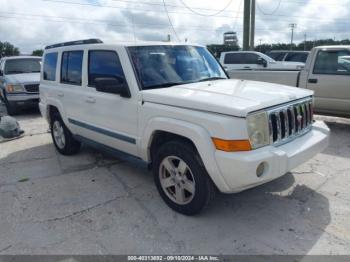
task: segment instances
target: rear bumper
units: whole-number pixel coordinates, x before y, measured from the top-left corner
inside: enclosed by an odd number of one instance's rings
[[[265,147],[254,151],[234,153],[228,153],[221,151],[216,151],[215,155],[217,163],[228,188],[224,193],[230,193],[239,192],[270,181],[275,179],[285,174],[301,164],[307,161],[318,153],[322,151],[328,146],[329,136],[329,128],[322,122],[318,121],[313,124],[312,130],[306,134],[286,144],[277,147],[271,146]],[[256,170],[261,163],[264,163],[265,169],[264,173],[259,178],[256,174]]]

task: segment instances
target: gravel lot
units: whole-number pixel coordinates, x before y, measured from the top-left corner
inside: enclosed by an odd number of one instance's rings
[[[65,157],[57,154],[52,143],[47,124],[36,111],[16,117],[27,134],[23,138],[0,144],[0,254],[177,254],[181,253],[210,254],[350,254],[350,120],[328,117],[317,117],[324,119],[332,130],[330,147],[324,152],[280,179],[254,189],[233,195],[219,195],[208,209],[199,216],[188,217],[175,213],[166,206],[158,195],[151,174],[142,163],[121,156],[117,158],[104,155],[85,146],[77,156]]]

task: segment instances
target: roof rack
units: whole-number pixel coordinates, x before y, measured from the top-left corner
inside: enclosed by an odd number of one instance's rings
[[[45,47],[45,50],[54,48],[58,47],[69,46],[77,45],[90,44],[97,44],[102,43],[104,42],[99,39],[88,39],[84,40],[81,40],[66,42],[50,45]]]

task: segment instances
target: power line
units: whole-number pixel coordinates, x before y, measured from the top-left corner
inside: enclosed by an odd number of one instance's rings
[[[161,3],[148,2],[138,1],[120,0],[113,0],[111,1],[118,2],[128,3],[135,4],[149,5],[156,6],[163,6],[163,4]],[[191,9],[201,10],[210,11],[230,12],[234,12],[235,14],[235,11],[226,10],[218,9],[207,8],[199,7],[191,7]],[[170,4],[168,2],[167,7],[181,8],[184,9],[188,9],[186,6],[182,5],[178,5]]]
[[[264,15],[272,15],[278,11],[280,7],[282,0],[279,0],[279,1],[276,7],[269,13],[264,12],[260,6],[258,2],[257,1],[257,6],[260,12]]]
[[[170,17],[168,11],[165,1],[166,0],[163,0],[163,4],[166,14],[168,18],[169,24],[170,24],[173,31],[178,41],[180,41],[180,40],[175,29],[173,25]]]
[[[211,14],[206,14],[200,13],[194,10],[195,9],[190,7],[182,0],[179,1],[185,6],[183,7],[185,7],[193,13],[201,16],[215,16],[223,12],[230,6],[233,1],[234,0],[230,0],[224,8],[215,13]]]
[[[137,8],[114,6],[105,5],[90,3],[82,3],[74,2],[63,0],[42,0],[40,1],[48,2],[64,4],[73,5],[87,6],[91,6],[105,8],[123,9],[130,10],[137,10],[145,12],[162,12],[164,11],[160,10]],[[285,17],[290,18],[300,18],[314,20],[324,20],[325,17],[309,16],[288,15],[284,14],[274,14],[270,15],[265,15],[268,16]],[[193,14],[198,15],[198,14],[190,12],[186,12],[172,11],[168,10],[168,13],[183,14],[187,15],[189,14]],[[228,18],[232,19],[232,15],[218,15],[214,17],[216,18],[220,17],[224,18]],[[349,19],[345,18],[335,18],[331,20],[334,21],[349,21]],[[275,20],[275,18],[271,18],[270,20]],[[237,13],[242,13],[240,12],[234,12]]]
[[[233,30],[235,30],[235,28],[236,28],[239,16],[239,12],[238,12],[237,13],[237,14],[234,21]],[[240,11],[242,3],[243,3],[243,0],[240,0],[240,1],[239,5],[238,10],[239,11]]]

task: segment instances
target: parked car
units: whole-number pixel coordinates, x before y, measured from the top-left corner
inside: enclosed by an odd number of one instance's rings
[[[304,88],[311,90],[315,92],[315,111],[319,113],[350,117],[350,46],[322,46],[313,48],[310,54],[305,67],[302,71],[250,71],[252,72],[233,71],[229,73],[230,77],[249,80],[255,80]]]
[[[310,52],[308,51],[290,51],[278,50],[274,50],[267,53],[266,54],[270,57],[276,61],[295,62],[299,62],[306,63],[306,61]]]
[[[321,121],[313,121],[313,91],[249,81],[230,80],[214,57],[204,46],[175,43],[162,43],[104,44],[99,40],[91,40],[63,43],[46,47],[40,86],[40,111],[49,123],[54,145],[59,152],[66,155],[77,153],[82,142],[110,152],[121,151],[145,161],[152,168],[156,186],[165,203],[178,212],[189,215],[195,214],[208,204],[217,189],[225,193],[239,192],[278,178],[327,147],[330,129]]]
[[[39,101],[39,85],[40,79],[41,57],[29,56],[15,56],[11,57],[5,57],[0,60],[0,98],[5,105],[9,115],[13,115],[17,113],[18,109],[22,107],[37,106]]]
[[[233,70],[255,70],[259,69],[268,70],[278,69],[283,70],[299,70],[303,68],[305,64],[297,62],[278,62],[263,53],[250,51],[231,51],[229,52],[222,52],[220,56],[220,62],[224,68],[228,71]]]

